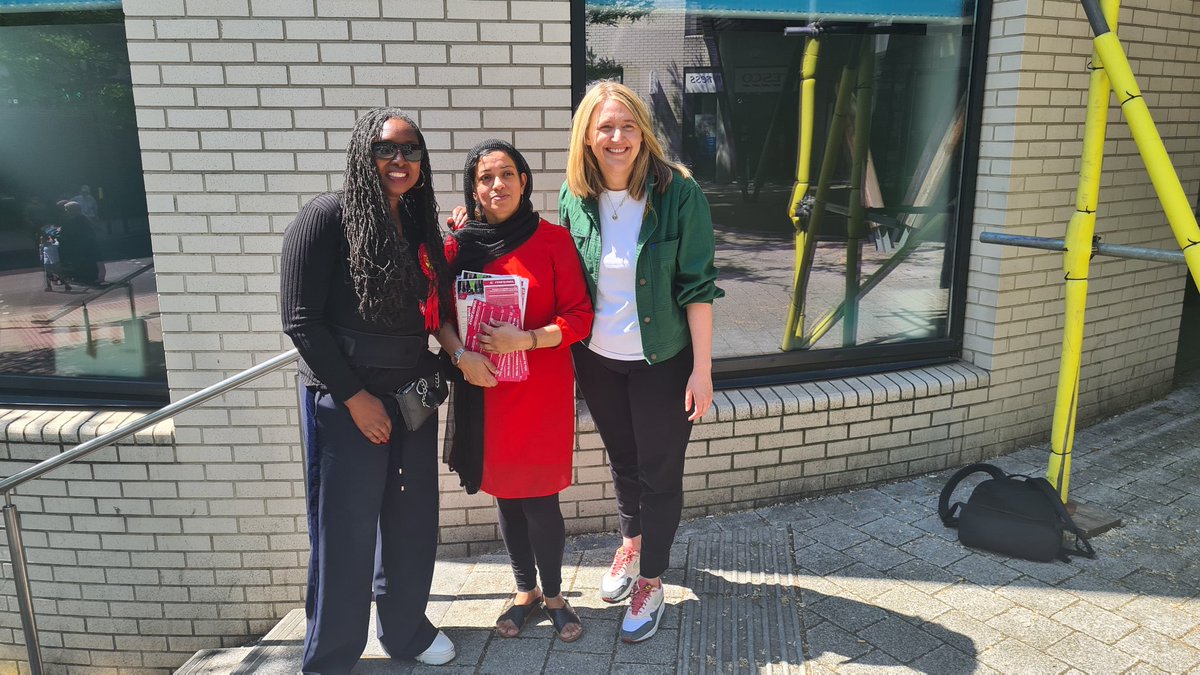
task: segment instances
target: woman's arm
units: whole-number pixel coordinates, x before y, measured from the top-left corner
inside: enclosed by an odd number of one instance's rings
[[[481,340],[491,352],[502,353],[522,350],[565,347],[586,338],[590,332],[593,319],[593,310],[579,258],[569,233],[563,228],[547,224],[554,229],[548,231],[552,273],[552,287],[556,305],[551,323],[523,331],[509,323],[497,322],[483,329],[484,335]]]
[[[340,247],[337,196],[323,195],[306,204],[284,233],[281,263],[281,319],[284,332],[291,338],[307,366],[337,400],[344,401],[363,390],[363,384],[344,356],[330,329],[325,310],[331,286],[338,279]]]
[[[676,290],[676,301],[685,309],[693,350],[693,369],[685,391],[684,406],[692,422],[700,419],[708,410],[713,400],[712,367],[713,301],[725,294],[716,284],[717,272],[714,264],[715,246],[711,214],[707,199],[693,179],[680,179],[677,175],[683,193],[679,202],[680,241],[676,262],[676,274],[673,283]]]
[[[689,421],[695,421],[703,417],[713,402],[712,362],[713,309],[710,303],[693,303],[685,307],[692,342],[693,356],[693,369],[686,386],[684,404],[685,411],[690,411]]]
[[[365,390],[360,379],[344,356],[330,329],[324,312],[331,285],[337,279],[340,225],[336,197],[323,195],[306,205],[285,232],[281,262],[281,315],[284,331],[293,341],[305,363],[334,398],[344,403],[356,425],[366,438],[376,444],[387,443],[390,437],[391,420],[380,400]]]
[[[495,376],[497,369],[490,359],[483,355],[472,351],[467,351],[459,338],[457,329],[452,323],[446,322],[441,327],[436,335],[436,339],[445,351],[450,354],[459,354],[459,349],[463,350],[456,365],[463,374],[469,384],[482,387],[494,387],[498,382]]]
[[[705,195],[693,179],[682,179],[677,176],[673,184],[678,181],[681,194],[678,213],[680,238],[676,259],[676,272],[673,281],[676,302],[683,308],[696,303],[710,303],[717,298],[724,296],[724,291],[716,285],[717,273],[714,262],[715,254],[715,243],[710,208]]]

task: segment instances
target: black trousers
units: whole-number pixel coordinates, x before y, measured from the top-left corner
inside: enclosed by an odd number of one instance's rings
[[[559,504],[558,493],[544,497],[512,499],[497,498],[500,531],[509,554],[518,589],[526,593],[538,586],[538,574],[540,570],[543,593],[545,597],[557,597],[561,591],[563,551],[565,544],[565,527]]]
[[[618,361],[598,355],[577,343],[573,348],[577,381],[606,449],[615,488],[622,536],[633,538],[642,534],[641,575],[647,578],[659,577],[669,566],[669,554],[679,522],[682,509],[682,482],[685,454],[692,427],[684,407],[684,394],[693,366],[691,347],[666,361],[652,365],[642,361]]]
[[[308,522],[311,548],[306,603],[307,626],[303,657],[303,672],[326,675],[350,673],[366,645],[372,596],[376,602],[379,640],[389,655],[396,658],[416,656],[428,648],[438,633],[425,614],[433,575],[438,526],[437,420],[435,415],[416,432],[407,432],[394,401],[384,401],[392,420],[392,434],[388,446],[373,445],[358,429],[345,406],[326,393],[305,389],[301,392],[306,441]]]

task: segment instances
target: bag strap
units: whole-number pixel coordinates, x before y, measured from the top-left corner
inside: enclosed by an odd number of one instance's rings
[[[1004,471],[994,465],[987,463],[974,463],[961,468],[950,477],[941,492],[938,504],[938,513],[945,527],[956,527],[959,519],[954,515],[963,503],[957,502],[951,507],[948,502],[952,494],[962,480],[972,474],[979,472],[987,473],[996,479],[1002,479],[1008,476]]]
[[[1075,544],[1074,549],[1068,549],[1060,554],[1060,558],[1069,563],[1068,553],[1083,556],[1089,558],[1095,558],[1095,551],[1086,537],[1079,529],[1066,509],[1058,492],[1046,478],[1042,477],[1026,478],[1027,482],[1036,486],[1053,505],[1056,513],[1063,524],[1075,537]]]

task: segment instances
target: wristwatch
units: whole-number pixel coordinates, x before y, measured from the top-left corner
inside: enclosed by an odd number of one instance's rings
[[[459,364],[463,355],[465,354],[466,350],[465,346],[459,348],[452,354],[451,359],[452,365],[457,367]]]

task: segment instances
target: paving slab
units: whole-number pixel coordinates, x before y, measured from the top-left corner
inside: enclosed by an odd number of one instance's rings
[[[935,515],[937,496],[948,472],[725,516],[684,522],[665,579],[667,606],[659,633],[645,644],[623,645],[616,635],[625,606],[602,603],[596,590],[618,540],[615,533],[571,538],[564,561],[564,592],[585,622],[584,636],[572,645],[559,642],[545,616],[534,619],[517,640],[497,637],[491,627],[515,589],[507,557],[501,553],[438,562],[429,614],[457,642],[459,655],[450,667],[433,668],[388,659],[373,639],[355,673],[624,673],[630,675],[673,673],[1181,673],[1200,668],[1200,494],[1200,384],[1189,381],[1163,399],[1077,431],[1071,496],[1117,514],[1124,524],[1093,539],[1098,558],[1036,563],[964,548]],[[187,674],[296,672],[304,629],[302,614],[293,613],[257,645],[202,652],[178,672]],[[1041,444],[992,460],[1008,472],[1041,473],[1049,448]]]

